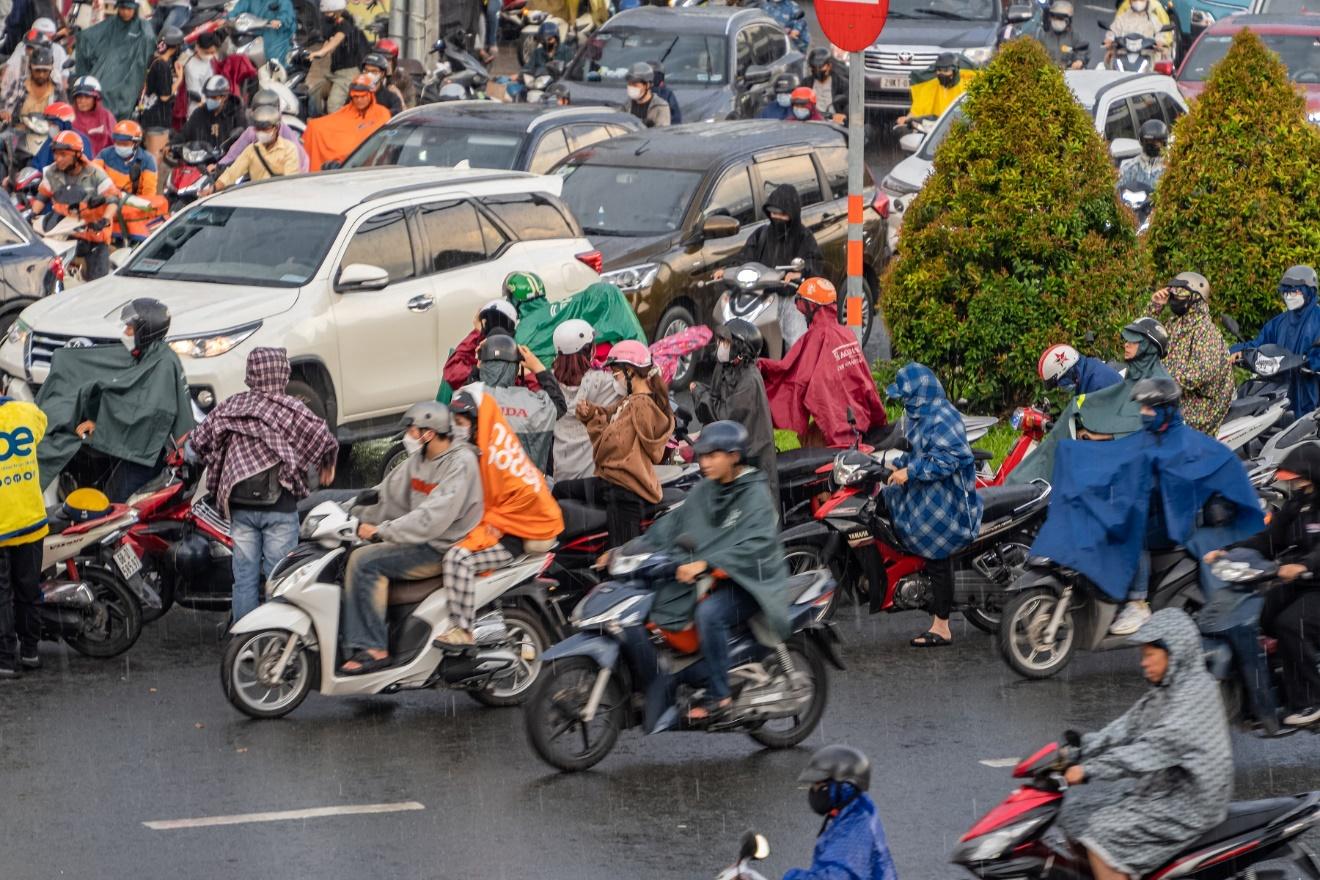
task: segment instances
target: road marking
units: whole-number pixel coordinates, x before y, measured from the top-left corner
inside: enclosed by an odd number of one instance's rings
[[[425,806],[418,801],[391,803],[335,806],[306,809],[182,819],[146,821],[141,824],[153,830],[171,830],[240,824],[298,820],[345,815],[374,814],[424,810]]]
[[[1012,758],[986,759],[978,761],[979,763],[987,767],[994,768],[1004,768],[1016,766],[1020,762],[1019,758],[1014,757]]]

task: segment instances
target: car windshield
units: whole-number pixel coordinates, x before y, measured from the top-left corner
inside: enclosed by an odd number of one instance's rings
[[[120,275],[135,277],[271,287],[295,287],[303,285],[321,264],[343,221],[337,214],[255,208],[243,208],[204,204],[177,218],[135,253]]]
[[[727,78],[726,45],[724,36],[689,34],[676,35],[657,32],[615,28],[591,38],[577,56],[568,71],[567,78],[572,81],[619,84],[621,93],[629,67],[638,62],[660,62],[664,67],[666,84],[711,86],[724,83]]]
[[[1315,35],[1256,33],[1265,46],[1277,53],[1288,70],[1291,80],[1303,83],[1320,83],[1320,38]],[[1199,82],[1207,80],[1212,68],[1225,56],[1233,40],[1234,34],[1205,34],[1195,45],[1184,63],[1178,78],[1183,81]]]
[[[522,139],[521,133],[467,128],[421,121],[412,123],[400,123],[378,129],[343,163],[346,168],[374,166],[455,166],[465,162],[467,167],[475,167],[508,170],[513,168]]]
[[[702,179],[702,172],[648,168],[628,168],[589,164],[568,164],[558,172],[564,179],[562,195],[588,235],[621,236],[643,236],[669,233],[679,229],[693,193]]]
[[[1320,0],[1265,0],[1256,11],[1261,14],[1280,14],[1315,13],[1320,12]]]
[[[960,102],[949,109],[939,121],[928,137],[923,140],[917,153],[918,157],[927,161],[933,161],[936,151],[948,134],[954,123],[962,121],[965,117]]]
[[[960,21],[998,21],[1000,13],[1000,5],[998,0],[890,0],[887,17],[891,19],[942,19]]]

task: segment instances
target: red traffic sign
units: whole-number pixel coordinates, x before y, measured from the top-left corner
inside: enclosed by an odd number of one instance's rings
[[[889,0],[815,0],[815,10],[821,28],[831,43],[845,51],[856,52],[865,50],[875,41],[882,31],[888,12]]]

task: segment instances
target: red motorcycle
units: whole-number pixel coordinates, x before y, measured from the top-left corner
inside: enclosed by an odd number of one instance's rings
[[[1008,476],[1039,444],[1052,427],[1052,422],[1047,409],[1047,404],[1016,408],[1009,421],[1013,428],[1021,432],[997,469],[991,469],[988,463],[992,456],[983,450],[972,450],[978,461],[976,484],[978,489],[1003,485]]]
[[[1050,744],[1017,765],[1012,776],[1027,781],[975,824],[958,842],[951,860],[979,878],[1021,878],[1025,880],[1084,880],[1093,876],[1084,850],[1054,829],[1068,787],[1063,775],[1069,767],[1079,762],[1079,736],[1067,734],[1070,745]],[[1320,822],[1320,792],[1314,791],[1294,796],[1230,804],[1227,818],[1197,839],[1163,866],[1147,875],[1150,880],[1193,878],[1200,880],[1245,877],[1320,877],[1320,861],[1297,839]],[[1266,862],[1276,862],[1276,868],[1258,872],[1253,868]],[[1287,862],[1287,871],[1278,869],[1281,862]]]

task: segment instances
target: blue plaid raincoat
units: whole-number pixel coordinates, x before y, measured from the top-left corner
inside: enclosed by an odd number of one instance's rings
[[[939,380],[930,369],[916,362],[905,365],[887,390],[889,396],[903,399],[911,452],[900,457],[896,466],[908,468],[908,483],[884,487],[883,495],[895,526],[907,549],[927,559],[944,559],[969,545],[978,533],[984,505],[975,490],[975,464],[961,416],[947,398]]]
[[[814,848],[812,868],[807,869],[795,868],[785,873],[784,880],[897,880],[897,875],[882,825],[873,801],[867,794],[863,793],[831,818],[818,837]]]

